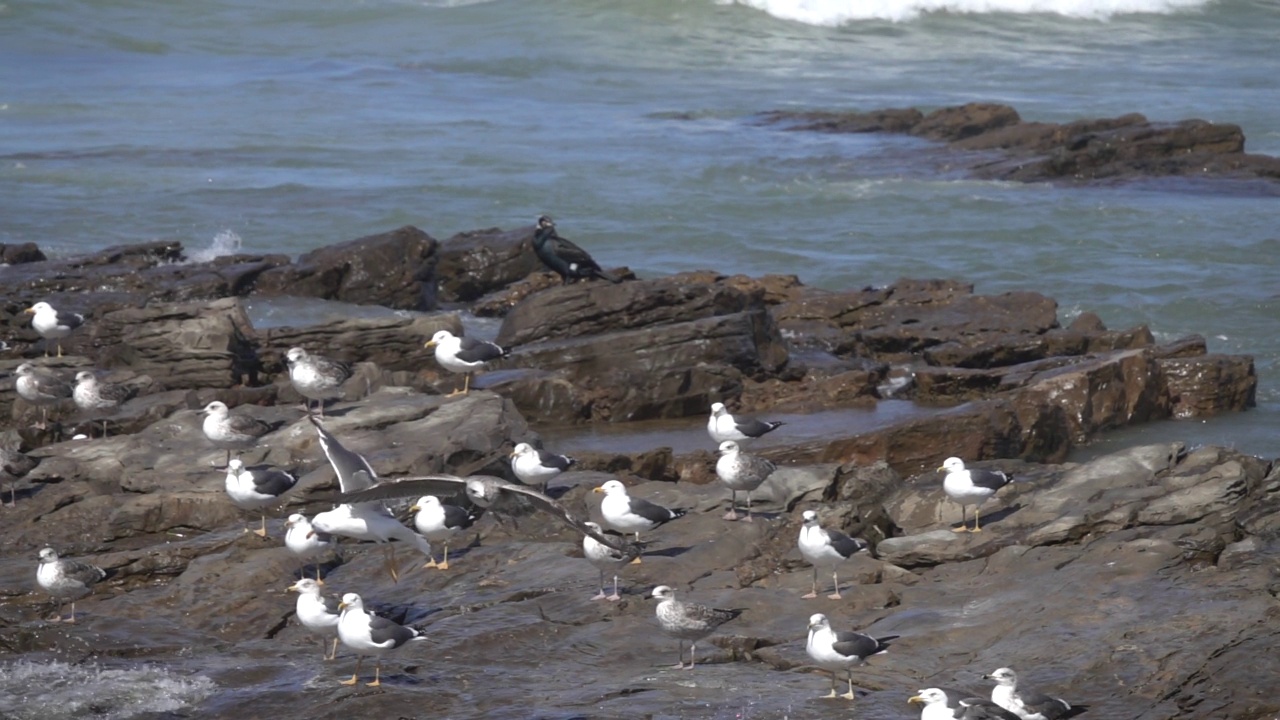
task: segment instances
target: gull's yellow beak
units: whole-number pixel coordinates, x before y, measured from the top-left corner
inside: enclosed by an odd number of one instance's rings
[[[415,504],[409,507],[409,512],[417,512],[421,510],[420,506]]]
[[[28,307],[22,312],[29,314],[34,314],[36,311],[34,307]]]
[[[907,702],[910,704],[920,703],[924,703],[925,701],[920,695],[916,695],[909,698]]]
[[[424,348],[428,349],[433,348],[438,344],[433,340],[429,340],[424,344]]]
[[[936,468],[935,472],[940,472],[945,470],[946,469],[945,466],[938,466],[940,467]]]
[[[593,493],[604,493],[604,491],[603,487],[597,487],[592,490]]]
[[[339,611],[340,610],[344,609],[349,606],[344,602],[339,602],[338,607]]]
[[[289,591],[297,590],[299,589],[297,585],[297,583],[296,583],[285,589]]]

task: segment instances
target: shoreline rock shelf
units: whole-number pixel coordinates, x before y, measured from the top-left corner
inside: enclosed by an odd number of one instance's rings
[[[55,419],[74,431],[92,427],[69,408],[52,407],[49,430],[30,427],[39,412],[0,382],[0,439],[35,459],[0,527],[0,645],[39,659],[177,658],[239,692],[219,712],[292,713],[324,718],[375,712],[461,716],[524,706],[536,687],[540,710],[597,708],[602,717],[694,713],[715,703],[751,702],[761,716],[826,717],[823,678],[805,673],[804,624],[815,611],[874,635],[901,635],[891,653],[853,674],[863,710],[889,717],[921,686],[967,684],[997,666],[1041,668],[1037,681],[1089,704],[1097,717],[1192,718],[1263,717],[1280,711],[1280,703],[1250,691],[1274,678],[1275,552],[1280,519],[1280,474],[1271,463],[1222,448],[1186,449],[1175,443],[1130,448],[1083,464],[1062,464],[1069,449],[1107,430],[1158,419],[1237,412],[1252,406],[1257,379],[1248,356],[1210,354],[1200,336],[1158,346],[1147,327],[1111,331],[1088,312],[1062,328],[1054,300],[1032,292],[980,296],[963,281],[903,279],[883,288],[825,292],[785,276],[727,277],[707,270],[615,284],[584,282],[566,286],[523,260],[533,229],[471,233],[440,243],[412,227],[355,241],[299,259],[245,256],[176,265],[182,247],[160,243],[13,266],[0,319],[11,339],[0,370],[40,353],[20,308],[54,293],[88,320],[50,367],[65,374],[94,366],[141,391],[111,418],[111,437],[62,441]],[[753,495],[755,523],[724,523],[729,495],[714,481],[712,452],[574,453],[579,463],[551,482],[559,503],[598,522],[599,498],[588,491],[619,475],[641,496],[691,510],[654,537],[657,551],[621,571],[623,600],[593,604],[586,598],[598,572],[580,556],[580,538],[544,517],[521,518],[519,530],[481,518],[452,548],[467,559],[447,573],[410,571],[395,585],[381,571],[382,553],[348,548],[329,582],[386,604],[393,619],[427,629],[431,657],[402,656],[386,668],[391,693],[353,696],[333,710],[334,691],[310,688],[278,698],[280,652],[322,675],[309,632],[288,619],[294,602],[283,590],[298,563],[282,544],[243,536],[240,514],[224,495],[221,451],[204,441],[196,410],[216,399],[278,427],[244,461],[297,469],[299,484],[269,528],[282,537],[282,517],[326,509],[336,481],[289,384],[281,354],[295,344],[349,363],[355,372],[327,411],[326,425],[386,477],[468,469],[506,475],[509,450],[551,424],[696,418],[699,437],[712,401],[752,414],[856,408],[888,398],[913,401],[932,410],[867,432],[788,442],[783,428],[754,451],[780,467]],[[709,648],[695,688],[654,679],[653,663],[670,649],[653,636],[652,605],[639,600],[655,585],[669,585],[712,606],[752,608]],[[444,398],[455,382],[421,346],[438,330],[461,331],[463,310],[502,316],[498,342],[515,348],[463,398]],[[42,597],[30,593],[36,550],[47,545],[105,568],[112,577],[79,603],[80,628],[37,628]],[[319,297],[443,311],[382,319],[343,319],[311,326],[254,328],[243,302],[287,287]],[[870,541],[875,549],[841,569],[843,600],[799,601],[812,576],[795,547],[802,510],[818,510],[822,524]],[[983,533],[951,533],[961,509],[946,500],[934,468],[950,454],[1015,476],[983,510]],[[577,670],[533,673],[530,656]],[[582,648],[609,662],[583,670]],[[94,648],[68,641],[78,632],[94,633]]]

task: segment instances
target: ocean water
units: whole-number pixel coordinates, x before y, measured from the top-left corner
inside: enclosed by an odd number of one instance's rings
[[[933,108],[973,101],[1008,102],[1028,120],[1060,121],[1140,112],[1155,120],[1205,119],[1242,125],[1250,152],[1280,154],[1280,5],[1270,0],[573,0],[410,1],[404,0],[179,0],[164,3],[49,0],[0,4],[0,242],[35,241],[51,253],[72,253],[119,243],[178,238],[202,258],[236,250],[297,252],[411,223],[442,239],[462,230],[525,225],[544,212],[606,265],[628,265],[644,277],[707,267],[730,273],[793,273],[807,283],[834,289],[887,284],[902,276],[968,279],[984,294],[1033,288],[1058,299],[1062,321],[1093,310],[1112,328],[1147,323],[1162,341],[1200,332],[1215,351],[1254,354],[1261,380],[1258,409],[1231,419],[1151,425],[1131,437],[1227,443],[1267,457],[1277,454],[1280,261],[1277,194],[1256,186],[1175,182],[1087,188],[972,181],[921,159],[922,140],[888,136],[836,136],[783,132],[754,122],[757,112],[779,109]]]

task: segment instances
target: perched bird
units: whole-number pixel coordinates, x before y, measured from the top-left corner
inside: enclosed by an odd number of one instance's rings
[[[449,397],[461,394],[468,394],[471,377],[474,371],[485,369],[488,363],[507,356],[510,351],[494,343],[467,337],[457,337],[447,330],[439,330],[423,347],[435,349],[435,358],[440,365],[451,372],[464,374],[464,389],[450,393]]]
[[[239,414],[231,414],[227,405],[220,401],[212,401],[201,412],[206,416],[202,424],[202,429],[206,437],[215,445],[226,449],[226,465],[230,464],[232,449],[243,449],[256,445],[259,439],[273,430],[272,425],[247,415]]]
[[[16,506],[16,480],[31,471],[38,464],[38,460],[30,457],[16,449],[0,444],[0,477],[10,482],[10,496],[9,506]]]
[[[745,520],[751,522],[751,503],[752,493],[777,469],[774,463],[762,457],[745,453],[740,450],[737,441],[727,440],[720,444],[718,451],[720,456],[715,467],[716,474],[731,490],[731,506],[723,519],[733,521],[739,520],[736,510],[736,492],[741,491],[747,492],[747,514]]]
[[[449,569],[448,555],[450,539],[459,532],[470,527],[479,516],[478,512],[453,505],[445,505],[438,497],[428,495],[420,497],[409,510],[415,513],[414,524],[419,533],[431,541],[443,543],[444,549],[443,560],[438,564],[433,556],[423,568]]]
[[[675,668],[693,670],[695,663],[695,649],[697,641],[711,634],[720,626],[738,617],[744,611],[740,609],[717,609],[698,604],[676,601],[674,590],[667,585],[655,587],[651,596],[660,600],[655,611],[661,630],[679,640],[679,661]],[[690,640],[690,663],[686,666],[683,662],[683,644],[685,640]]]
[[[640,540],[640,532],[652,530],[670,521],[684,516],[688,512],[683,509],[670,509],[641,498],[633,498],[628,495],[626,488],[620,481],[610,480],[592,491],[606,495],[601,504],[601,513],[606,524],[621,533],[635,533],[637,544]],[[640,559],[638,556],[634,562],[639,563]]]
[[[848,683],[848,693],[840,696],[851,701],[855,698],[852,681],[852,668],[865,662],[868,657],[885,652],[896,636],[877,638],[857,632],[833,631],[826,615],[818,613],[811,616],[809,620],[806,653],[820,667],[831,672],[831,689],[826,698],[838,697],[836,690],[836,674],[844,670]]]
[[[239,508],[249,511],[261,511],[278,503],[282,497],[296,486],[297,478],[291,473],[265,465],[246,467],[239,458],[228,460],[225,489],[232,502]],[[261,512],[261,528],[256,531],[244,530],[266,538],[267,534],[265,522],[265,512]]]
[[[799,533],[798,546],[803,558],[813,566],[813,581],[812,592],[801,597],[805,599],[815,598],[817,594],[818,573],[819,567],[831,567],[833,576],[834,590],[828,599],[841,599],[838,575],[838,566],[857,553],[869,549],[869,543],[860,539],[852,538],[837,530],[831,529],[824,529],[818,524],[817,512],[810,510],[803,512],[803,525]]]
[[[360,667],[364,656],[371,655],[377,658],[374,681],[366,683],[373,688],[380,685],[380,664],[382,655],[416,640],[426,640],[419,631],[365,611],[361,597],[355,593],[346,593],[339,604],[341,615],[337,626],[338,636],[342,643],[357,654],[357,664],[351,679],[340,683],[346,685],[357,684]]]
[[[991,701],[1011,712],[1023,720],[1056,720],[1069,716],[1073,707],[1063,699],[1054,697],[1025,686],[1019,687],[1017,675],[1011,668],[1000,668],[984,677],[996,681],[996,686],[992,689]]]
[[[984,502],[1012,480],[1004,472],[981,469],[966,470],[963,460],[957,457],[949,457],[937,471],[947,471],[943,485],[944,490],[947,495],[962,506],[962,527],[952,529],[956,532],[980,532],[980,508]],[[966,510],[967,505],[975,505],[975,515],[974,526],[971,530],[967,525]]]
[[[583,545],[584,557],[600,570],[599,580],[600,590],[591,600],[601,600],[616,601],[621,599],[618,590],[618,569],[630,562],[635,555],[621,551],[609,546],[602,544],[590,535],[583,535]],[[606,595],[604,588],[606,571],[614,571],[613,580],[613,591],[612,595]],[[588,522],[584,524],[597,532],[605,532],[598,524],[593,522]]]
[[[577,279],[597,277],[613,283],[620,283],[621,279],[604,272],[586,251],[572,242],[558,235],[554,221],[550,217],[543,215],[538,218],[533,239],[534,252],[547,268],[560,275],[564,286]]]
[[[68,336],[74,330],[84,324],[84,316],[77,313],[56,311],[49,303],[41,301],[28,308],[24,312],[33,314],[32,326],[44,340],[57,340],[57,354],[60,358],[62,354],[60,339]],[[49,357],[46,343],[45,356]]]
[[[347,364],[318,355],[310,354],[302,347],[293,347],[286,352],[286,359],[291,383],[295,390],[305,398],[306,411],[310,413],[312,399],[318,402],[319,416],[324,417],[324,401],[341,397],[343,384],[352,376],[352,370]]]
[[[47,547],[39,551],[39,565],[37,569],[37,583],[58,602],[58,613],[53,621],[61,622],[61,602],[67,600],[71,601],[71,615],[67,622],[75,623],[75,601],[89,594],[93,585],[107,577],[107,573],[99,567],[68,558],[60,558],[54,549]]]
[[[336,650],[339,639],[336,634],[341,612],[339,608],[339,600],[335,597],[322,595],[320,581],[305,578],[297,581],[286,589],[298,592],[295,611],[300,622],[306,627],[322,637],[332,636],[332,648],[327,650],[329,643],[322,640],[323,660],[332,660],[336,658]]]
[[[786,423],[779,421],[770,421],[766,422],[747,417],[735,417],[729,413],[723,403],[716,402],[711,405],[711,414],[707,427],[709,435],[718,444],[728,441],[740,441],[758,438]]]
[[[82,410],[86,411],[115,409],[136,395],[136,388],[127,385],[103,382],[91,371],[80,371],[75,376],[75,385],[72,396],[74,403]],[[103,419],[103,436],[107,434],[107,421]]]
[[[21,397],[31,403],[41,407],[42,418],[38,428],[43,429],[47,426],[47,406],[73,397],[73,387],[53,374],[28,363],[23,363],[13,371],[16,376],[15,389]]]
[[[337,552],[337,539],[328,533],[316,531],[307,517],[300,513],[294,513],[288,517],[285,524],[286,528],[285,543],[287,548],[305,561],[310,559],[319,557],[328,552]],[[316,564],[316,580],[320,582],[320,565]]]
[[[405,526],[383,508],[365,502],[364,504],[342,504],[331,510],[317,514],[312,521],[312,532],[343,536],[384,545],[385,559],[384,565],[394,582],[398,582],[399,571],[391,541],[396,540],[412,544],[423,554],[432,559],[432,551],[429,543],[425,538]]]
[[[522,483],[539,486],[541,492],[545,493],[549,481],[572,466],[576,461],[572,458],[534,447],[527,443],[518,443],[511,452],[511,464],[513,472]]]
[[[982,698],[970,696],[966,693],[934,687],[920,690],[907,701],[911,703],[920,703],[924,705],[921,714],[921,720],[1017,720],[1017,716]]]
[[[415,497],[423,495],[451,495],[462,492],[471,503],[499,514],[514,516],[537,511],[546,512],[584,535],[589,535],[599,542],[624,552],[639,554],[639,550],[621,539],[599,532],[580,520],[553,499],[531,488],[492,476],[476,475],[465,477],[443,474],[400,478],[382,482],[362,490],[345,492],[333,499],[339,502],[362,503],[401,497]]]

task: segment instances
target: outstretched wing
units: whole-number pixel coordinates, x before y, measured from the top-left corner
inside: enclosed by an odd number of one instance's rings
[[[358,488],[349,490],[344,486],[341,494],[330,499],[340,503],[358,503],[401,498],[412,498],[427,495],[442,495],[465,494],[466,478],[442,474],[417,477],[407,477],[366,484]],[[365,474],[360,472],[361,480],[365,479]]]
[[[308,418],[317,429],[321,446],[338,478],[340,488],[344,494],[363,490],[373,486],[377,478],[377,474],[363,456],[344,447],[337,438],[325,429],[316,416],[308,414]],[[358,480],[356,474],[362,470],[363,474]],[[359,502],[345,500],[342,502]]]

